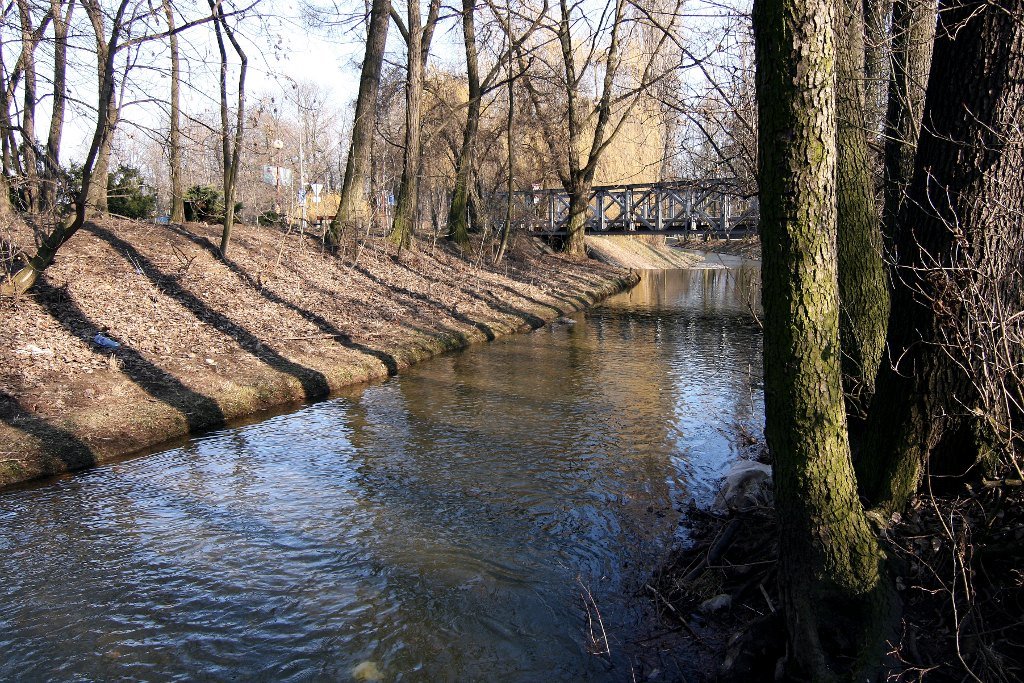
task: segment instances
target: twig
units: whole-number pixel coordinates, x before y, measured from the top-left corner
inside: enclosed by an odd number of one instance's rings
[[[710,650],[711,648],[678,611],[662,594],[649,584],[645,584],[645,587],[653,592],[672,612],[678,616],[680,623],[695,640],[702,646]]]

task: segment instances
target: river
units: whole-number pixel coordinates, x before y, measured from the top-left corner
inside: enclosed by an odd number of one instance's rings
[[[393,377],[290,412],[211,431],[155,453],[0,494],[0,680],[423,680],[484,681],[671,680],[688,674],[685,647],[654,667],[637,642],[651,630],[650,593],[642,590],[650,572],[674,541],[686,540],[680,512],[692,498],[707,505],[715,482],[762,428],[761,335],[749,307],[758,299],[755,268],[648,272],[638,287],[564,323],[439,357]]]

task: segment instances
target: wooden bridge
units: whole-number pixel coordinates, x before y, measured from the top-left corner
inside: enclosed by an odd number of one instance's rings
[[[734,183],[726,181],[678,182],[593,187],[589,201],[585,229],[588,234],[621,235],[653,234],[658,235],[706,235],[730,237],[756,233],[759,215],[757,198],[741,194]],[[529,231],[540,236],[566,235],[569,216],[569,196],[564,190],[552,189],[513,192],[514,212]]]

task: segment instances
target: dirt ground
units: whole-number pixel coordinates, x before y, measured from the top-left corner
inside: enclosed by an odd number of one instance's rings
[[[115,220],[88,225],[66,245],[40,282],[26,296],[0,302],[0,486],[82,467],[124,455],[173,437],[281,404],[317,399],[345,385],[382,377],[438,352],[540,325],[629,286],[636,275],[589,259],[575,260],[548,253],[527,237],[518,237],[505,261],[495,269],[478,255],[459,256],[441,243],[423,243],[400,253],[383,240],[370,238],[359,251],[354,244],[337,256],[327,251],[316,237],[271,227],[236,226],[226,262],[216,256],[219,227],[200,224],[174,226]],[[9,271],[19,248],[30,252],[38,235],[22,224],[2,232],[4,265]],[[105,349],[94,340],[98,332],[121,344],[117,349]]]
[[[587,250],[592,257],[605,263],[625,268],[640,269],[676,269],[692,267],[699,261],[699,257],[681,250],[666,247],[664,237],[651,239],[638,238],[627,236],[588,236],[586,240]]]
[[[701,250],[714,253],[729,254],[759,261],[761,257],[761,246],[759,237],[754,236],[729,240],[719,239],[705,240],[701,239],[679,240],[679,246],[685,249]]]

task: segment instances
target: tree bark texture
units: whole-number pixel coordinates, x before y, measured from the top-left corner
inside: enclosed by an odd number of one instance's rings
[[[164,0],[163,8],[170,33],[169,41],[171,65],[170,104],[170,116],[168,141],[171,191],[169,220],[174,223],[184,223],[184,191],[182,179],[180,127],[180,62],[178,36],[175,30],[175,19],[173,7],[169,0]]]
[[[350,147],[347,159],[338,211],[329,226],[327,238],[330,244],[336,247],[340,245],[343,234],[347,226],[368,219],[369,211],[367,191],[370,179],[370,166],[374,124],[378,94],[390,21],[391,0],[373,0],[370,13],[365,54],[362,66]]]
[[[23,45],[23,105],[21,129],[22,137],[22,153],[24,161],[25,185],[21,192],[23,207],[30,213],[37,213],[39,209],[40,188],[38,170],[38,160],[35,147],[35,111],[37,99],[37,83],[35,63],[35,50],[40,39],[34,36],[31,9],[27,0],[18,0],[19,15]]]
[[[247,57],[227,22],[221,0],[208,0],[211,11],[215,16],[214,26],[221,60],[220,79],[220,100],[222,156],[224,169],[223,187],[224,191],[224,214],[221,240],[219,250],[222,257],[226,257],[229,246],[234,220],[235,189],[244,133],[245,101],[245,83],[247,67]],[[224,40],[225,34],[240,61],[237,91],[236,118],[234,129],[234,138],[232,142],[227,96],[228,92],[227,84],[228,60]]]
[[[893,594],[886,577],[884,558],[860,503],[849,448],[841,375],[836,234],[835,10],[830,0],[756,0],[753,15],[757,62],[763,299],[765,319],[765,377],[766,439],[774,458],[773,473],[780,534],[779,578],[794,665],[813,680],[825,681],[861,675],[879,664],[893,611]],[[852,654],[858,657],[854,666],[838,658]]]
[[[935,33],[937,0],[894,0],[892,14],[891,68],[884,133],[884,198],[883,225],[890,248],[895,224],[914,171],[914,164],[925,100],[925,89],[930,70]]]
[[[406,100],[406,135],[402,178],[396,203],[391,239],[400,249],[410,247],[414,231],[418,205],[418,180],[420,165],[421,143],[420,137],[423,84],[423,31],[418,0],[408,0],[408,46]]]
[[[462,20],[467,67],[468,95],[467,117],[462,144],[456,166],[455,183],[448,218],[448,238],[461,247],[465,247],[469,241],[469,207],[475,150],[479,127],[482,101],[482,92],[479,71],[474,18],[475,0],[462,0]]]
[[[46,152],[46,181],[43,187],[43,209],[50,209],[55,206],[60,165],[60,151],[67,99],[67,49],[69,27],[76,1],[51,0],[51,13],[54,25],[54,55],[53,100],[50,124],[48,134]],[[62,12],[62,5],[67,6]]]
[[[96,0],[88,0],[83,5],[92,25],[96,41],[98,77],[100,94],[98,116],[105,117],[104,128],[106,132],[102,135],[91,179],[87,201],[91,213],[106,217],[108,209],[109,164],[113,139],[119,119],[119,109],[113,85],[113,75],[112,70],[108,81],[106,70],[107,65],[113,66],[111,41],[115,38],[108,39],[105,34],[104,21],[104,11]]]
[[[888,84],[890,39],[889,24],[892,0],[860,0],[863,19],[864,71],[865,114],[868,125],[869,139],[874,140],[880,132],[885,114],[886,93]]]
[[[1012,416],[1002,394],[1007,386],[1019,392],[1019,378],[992,361],[1005,347],[1010,365],[1021,361],[1019,313],[1024,309],[1020,260],[1024,247],[1024,21],[1024,0],[1005,0],[995,5],[982,0],[942,3],[913,178],[896,222],[894,292],[888,339],[890,358],[879,373],[878,390],[869,417],[869,438],[862,456],[863,488],[867,498],[884,511],[901,511],[916,490],[925,465],[931,474],[958,475],[992,456]]]
[[[851,414],[863,414],[874,388],[875,377],[882,358],[889,312],[889,296],[887,276],[883,261],[881,228],[875,199],[871,157],[868,144],[870,122],[865,113],[864,29],[862,0],[845,0],[836,14],[837,49],[836,53],[837,145],[837,244],[840,300],[841,304],[840,333],[844,382]]]

